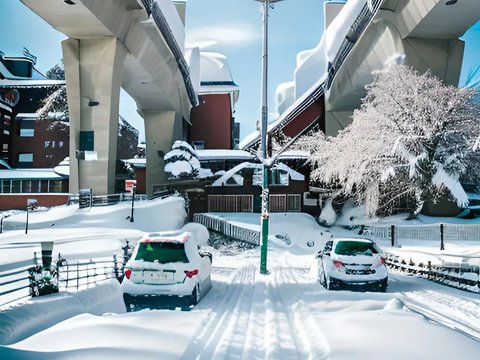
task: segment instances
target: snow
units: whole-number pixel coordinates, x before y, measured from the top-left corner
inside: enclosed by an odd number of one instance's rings
[[[435,163],[437,171],[436,172],[432,179],[432,183],[438,187],[445,186],[450,192],[455,199],[458,206],[463,207],[467,206],[469,201],[467,195],[459,181],[458,176],[453,176],[448,174],[444,169],[441,164]]]
[[[85,291],[52,295],[28,301],[11,309],[0,309],[0,359],[84,359],[195,359],[343,359],[368,360],[380,357],[396,360],[411,359],[470,360],[480,357],[480,300],[476,294],[461,291],[415,277],[390,271],[387,293],[327,291],[317,283],[315,254],[332,235],[341,236],[352,233],[336,227],[326,230],[318,225],[311,216],[300,213],[271,213],[270,218],[270,237],[268,253],[268,275],[258,274],[260,249],[228,251],[210,248],[213,255],[212,290],[190,311],[168,310],[146,310],[134,313],[124,313],[115,281],[105,282]],[[138,214],[134,223],[126,221],[127,208],[121,204],[87,211],[72,207],[59,207],[46,212],[32,212],[30,216],[35,228],[29,235],[10,229],[20,223],[23,214],[14,215],[4,220],[8,228],[0,237],[2,255],[7,247],[12,251],[1,257],[4,264],[11,261],[10,255],[46,239],[55,241],[54,251],[67,244],[73,253],[94,252],[100,244],[109,243],[99,251],[103,254],[109,246],[114,253],[126,238],[138,239],[147,231],[182,229],[205,239],[205,230],[195,224],[182,225],[185,215],[181,198],[136,203],[136,209],[146,202],[148,210]],[[407,243],[396,249],[382,243],[383,250],[403,252],[404,257],[415,253],[446,258],[446,254],[479,256],[478,246],[466,247],[462,244],[448,244],[447,251],[440,252],[435,245]],[[259,214],[211,213],[248,228],[259,229]],[[434,221],[421,216],[417,222]],[[94,218],[98,227],[91,227]]]
[[[60,180],[65,178],[54,172],[53,169],[45,169],[38,168],[34,169],[0,169],[0,179],[34,179],[39,180],[43,179],[56,180]]]
[[[215,149],[203,149],[201,150],[196,150],[197,157],[200,161],[217,160],[225,160],[223,159],[231,160],[229,159],[236,160],[253,160],[256,156],[246,151],[241,150]]]
[[[230,179],[233,178],[238,185],[243,185],[243,177],[241,183],[239,181],[240,179],[235,177],[236,174],[244,169],[261,169],[262,165],[257,163],[244,162],[240,164],[227,171],[219,178],[213,182],[211,186],[226,186],[230,185],[226,182]],[[276,163],[272,168],[278,169],[284,171],[289,175],[292,180],[300,181],[304,181],[304,175],[292,169],[283,163]]]
[[[318,46],[297,58],[297,66],[295,70],[295,98],[297,99],[304,94],[314,86],[317,87],[317,79],[323,79],[328,70],[328,64],[333,61],[354,20],[356,19],[365,3],[365,0],[349,0],[336,17],[324,32]]]

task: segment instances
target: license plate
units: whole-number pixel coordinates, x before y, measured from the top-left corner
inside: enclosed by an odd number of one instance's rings
[[[156,271],[144,271],[144,278],[145,282],[166,282],[173,281],[174,277],[172,272]]]

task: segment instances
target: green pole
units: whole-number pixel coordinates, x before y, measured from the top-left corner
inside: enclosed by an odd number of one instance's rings
[[[261,217],[261,246],[260,269],[260,274],[268,274],[267,265],[268,237],[269,231],[269,211],[268,213],[269,205],[269,200],[268,177],[268,168],[264,163],[263,168],[262,196]]]
[[[267,265],[268,235],[269,217],[269,207],[268,168],[266,164],[267,156],[267,137],[268,115],[268,98],[267,94],[268,90],[268,13],[270,4],[270,0],[263,0],[263,17],[262,21],[263,25],[263,44],[262,67],[262,110],[261,143],[262,163],[263,161],[262,172],[263,179],[262,184],[262,198],[261,221],[261,246],[260,269],[261,274],[268,274]]]

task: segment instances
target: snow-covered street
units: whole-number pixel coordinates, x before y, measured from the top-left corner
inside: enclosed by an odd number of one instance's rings
[[[144,310],[126,313],[119,285],[116,280],[103,281],[93,288],[41,297],[0,310],[0,359],[83,359],[87,358],[122,359],[370,359],[382,356],[392,359],[475,359],[480,357],[480,300],[478,294],[455,289],[413,276],[390,271],[387,293],[336,291],[327,291],[318,283],[315,254],[322,245],[323,236],[332,236],[304,214],[272,216],[271,234],[287,234],[290,242],[276,241],[273,235],[268,254],[269,275],[259,275],[259,249],[223,243],[207,249],[213,254],[212,289],[191,311],[171,310]],[[54,256],[58,250],[67,258],[78,258],[84,255],[91,256],[97,249],[100,255],[118,251],[126,238],[132,240],[151,228],[156,220],[159,231],[179,225],[184,216],[180,200],[169,199],[139,204],[139,223],[126,222],[121,214],[128,211],[121,204],[110,209],[93,209],[89,212],[58,208],[51,212],[31,213],[32,229],[27,236],[18,230],[9,230],[0,236],[2,246],[10,251],[15,261],[23,260],[38,242],[47,238],[55,242]],[[9,218],[8,229],[21,229],[22,214]],[[318,236],[313,247],[305,246],[316,230]],[[102,228],[89,228],[93,220]],[[9,259],[3,258],[3,267],[8,266]],[[428,246],[423,245],[422,251],[428,252]],[[162,215],[169,213],[168,221]],[[439,253],[436,248],[429,253]]]
[[[312,256],[292,255],[282,251],[272,251],[269,276],[260,275],[257,266],[257,250],[250,250],[245,253],[232,256],[222,256],[217,251],[214,255],[213,288],[192,311],[166,310],[146,310],[134,313],[108,314],[101,316],[82,314],[64,321],[24,340],[0,349],[3,358],[37,359],[48,354],[48,359],[73,359],[101,357],[107,359],[151,359],[155,358],[174,359],[370,359],[377,356],[387,356],[391,359],[419,358],[424,359],[474,359],[480,355],[480,302],[477,295],[463,292],[417,278],[398,274],[390,274],[390,286],[387,293],[360,293],[345,291],[326,291],[317,282],[311,271]]]

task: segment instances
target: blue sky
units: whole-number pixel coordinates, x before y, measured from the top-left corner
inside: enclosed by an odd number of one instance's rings
[[[205,45],[204,50],[220,52],[227,56],[234,80],[240,87],[240,96],[236,111],[236,119],[241,122],[241,136],[243,137],[255,129],[255,122],[260,119],[261,61],[262,32],[261,27],[261,4],[252,0],[187,0],[187,42]],[[292,79],[296,60],[296,54],[300,51],[314,47],[318,44],[323,30],[323,0],[286,0],[276,4],[274,9],[270,12],[269,31],[269,110],[274,111],[274,91],[278,84]],[[66,37],[52,28],[18,0],[1,0],[0,11],[0,50],[9,55],[20,55],[24,46],[39,58],[36,66],[42,73],[60,61],[62,56],[60,41]],[[462,81],[470,69],[480,65],[480,21],[464,37],[467,43]],[[141,131],[141,141],[143,138],[143,121],[136,112],[135,103],[126,96],[122,96],[120,111],[122,115]]]

